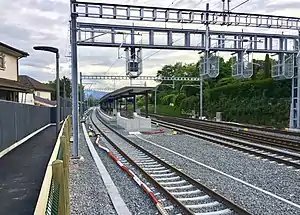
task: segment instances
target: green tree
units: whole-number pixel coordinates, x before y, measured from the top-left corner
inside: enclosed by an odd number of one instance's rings
[[[64,76],[60,80],[60,97],[64,98],[64,86],[65,88],[66,94],[66,98],[69,98],[69,100],[72,96],[72,84],[70,79]],[[49,83],[48,83],[54,90],[51,94],[51,98],[52,100],[56,100],[56,79],[53,81],[49,81]],[[78,95],[80,95],[80,92],[84,92],[84,88],[85,87],[79,84],[78,87]],[[84,97],[84,93],[83,94],[83,99]]]
[[[66,98],[71,98],[71,94],[72,90],[71,83],[70,79],[64,76],[59,82],[60,86],[60,97],[64,97],[64,87],[65,85],[66,94]],[[47,84],[51,85],[51,86],[54,90],[51,94],[51,96],[52,100],[56,100],[56,79],[53,81],[49,81],[49,83]]]
[[[271,78],[271,61],[269,55],[270,54],[266,54],[264,64],[264,78]]]

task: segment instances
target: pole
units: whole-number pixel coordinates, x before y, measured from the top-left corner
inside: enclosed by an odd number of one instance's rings
[[[133,109],[135,113],[136,111],[136,95],[134,95],[133,98]]]
[[[200,106],[200,112],[199,110],[200,119],[202,119],[203,115],[203,89],[202,82],[203,84],[202,75],[200,75],[200,102],[199,100]]]
[[[63,107],[63,118],[67,117],[65,116],[66,110],[66,92],[65,81],[66,81],[64,78],[64,82],[63,85],[64,83],[63,87],[64,89],[63,88],[64,92],[63,96],[64,94],[63,98],[64,96]]]
[[[205,70],[205,73],[208,73],[209,65],[208,61],[209,55],[209,13],[206,13],[206,24],[205,22],[206,28],[206,34],[205,39],[206,37],[205,44],[205,52],[203,69]],[[200,72],[200,89],[199,108],[199,114],[201,120],[203,117],[203,76]],[[209,11],[209,3],[207,3],[206,6],[206,11]],[[199,71],[201,71],[200,69]]]
[[[79,98],[80,102],[80,115],[82,118],[83,112],[83,101],[84,103],[83,98],[83,91],[82,78],[82,74],[80,71],[80,92],[79,90],[80,96]]]
[[[72,68],[72,105],[73,115],[72,113],[73,121],[72,125],[73,127],[73,154],[74,158],[79,156],[78,151],[78,125],[79,127],[78,120],[78,82],[77,71],[78,67],[77,62],[77,42],[76,21],[76,17],[77,15],[72,13],[73,9],[76,10],[76,7],[72,8],[74,0],[71,0],[71,38]]]
[[[157,85],[155,88],[155,100],[154,109],[154,113],[157,113]]]
[[[297,116],[296,114],[297,118],[297,122],[296,127],[298,130],[300,127],[300,38],[298,41],[298,45],[297,49],[298,49],[297,60],[296,64],[297,66],[297,101],[296,105],[298,106],[296,106]],[[299,37],[300,35],[300,30],[298,33]]]
[[[145,113],[147,119],[148,117],[148,91],[146,91],[145,98]]]
[[[56,56],[56,94],[57,106],[56,110],[57,108],[56,119],[56,133],[58,136],[59,131],[60,121],[60,90],[59,73],[59,54],[57,51]]]

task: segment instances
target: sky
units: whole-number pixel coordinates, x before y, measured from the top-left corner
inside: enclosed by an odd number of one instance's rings
[[[71,77],[70,61],[69,16],[69,0],[0,0],[0,41],[29,53],[29,57],[20,60],[20,74],[26,74],[42,82],[47,82],[55,79],[55,58],[53,54],[45,52],[35,51],[32,47],[36,45],[46,45],[58,47],[60,51],[60,64],[61,76]],[[118,48],[86,47],[78,47],[78,71],[86,75],[125,75],[125,58],[117,59],[118,53]],[[157,71],[167,64],[173,64],[177,62],[189,63],[193,63],[197,61],[199,56],[196,51],[173,51],[143,50],[143,58],[149,57],[143,63],[143,75],[156,75]],[[239,12],[262,13],[268,14],[288,16],[299,16],[300,0],[251,0],[234,11]],[[190,8],[205,9],[205,6],[209,1],[211,10],[222,10],[222,5],[221,0],[167,0],[163,1],[155,0],[110,0],[111,3],[158,6],[165,7]],[[99,89],[119,87],[129,85],[129,81],[100,81],[94,82],[86,79],[84,82],[88,88]],[[159,23],[151,23],[158,27],[183,27],[181,24]],[[248,31],[255,31],[281,33],[283,30],[255,29],[245,29]],[[125,22],[114,20],[109,21],[113,24],[126,24],[130,25],[135,24],[130,21]],[[245,0],[231,0],[231,7],[234,7]],[[235,31],[241,31],[241,28],[226,28],[226,30]],[[223,28],[219,26],[212,26],[212,30],[219,30]],[[285,34],[298,34],[294,31],[284,31]],[[107,20],[98,19],[97,22],[102,23],[107,23]],[[145,84],[139,81],[133,81],[134,85]],[[147,82],[147,86],[153,86],[156,82]],[[200,25],[198,29],[204,29],[204,26]],[[141,22],[138,22],[139,25],[146,25]],[[95,2],[102,2],[95,0],[89,0]],[[95,21],[95,19],[90,20],[88,21]]]

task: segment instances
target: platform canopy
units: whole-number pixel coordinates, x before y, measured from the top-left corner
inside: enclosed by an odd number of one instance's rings
[[[155,88],[154,87],[150,87],[132,86],[128,86],[116,90],[112,92],[107,94],[101,98],[101,102],[106,100],[109,98],[122,98],[131,97],[135,95],[143,95],[150,91],[154,91]]]

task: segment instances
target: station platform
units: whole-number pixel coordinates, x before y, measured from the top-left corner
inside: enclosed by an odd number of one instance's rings
[[[56,126],[51,125],[35,135],[5,155],[0,160],[0,214],[6,215],[10,214],[21,215],[33,214],[35,209],[36,204],[44,177],[46,168],[47,165],[55,144],[56,138]]]

